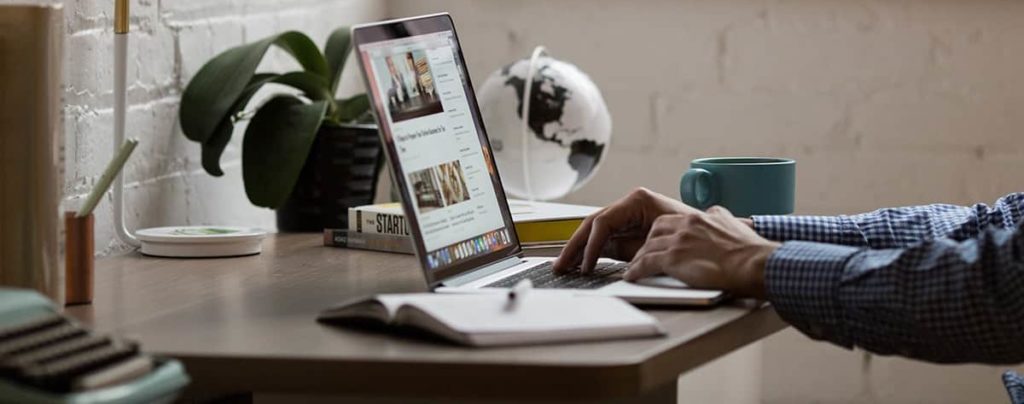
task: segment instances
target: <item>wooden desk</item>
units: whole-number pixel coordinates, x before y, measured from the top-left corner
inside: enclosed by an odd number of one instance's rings
[[[678,375],[786,327],[770,307],[740,302],[712,309],[671,309],[651,310],[670,333],[663,338],[510,348],[471,349],[425,340],[326,326],[313,321],[320,310],[340,300],[367,293],[422,291],[427,289],[415,260],[410,256],[321,247],[320,235],[292,234],[274,236],[265,241],[263,255],[229,259],[157,259],[134,254],[98,261],[94,304],[69,308],[67,312],[101,331],[112,331],[140,340],[146,351],[181,358],[193,380],[192,394],[255,392],[390,397],[401,400],[423,397],[455,399],[633,401],[641,398],[674,403]]]

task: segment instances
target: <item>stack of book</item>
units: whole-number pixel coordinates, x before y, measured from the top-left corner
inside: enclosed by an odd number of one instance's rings
[[[580,225],[585,218],[600,209],[596,207],[556,203],[524,201],[509,199],[509,204],[516,232],[527,255],[547,255],[556,254]],[[414,253],[407,222],[400,203],[388,203],[349,208],[349,229],[324,229],[324,245],[331,246],[410,254]]]

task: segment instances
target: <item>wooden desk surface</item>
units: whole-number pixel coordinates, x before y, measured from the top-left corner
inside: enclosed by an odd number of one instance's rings
[[[676,381],[677,375],[786,327],[770,307],[738,302],[712,309],[651,309],[670,334],[664,338],[507,348],[470,349],[432,341],[322,325],[313,320],[320,310],[346,298],[369,293],[423,291],[427,289],[414,259],[410,256],[322,247],[319,234],[290,234],[268,237],[262,255],[229,259],[158,259],[134,254],[97,261],[94,304],[68,308],[69,313],[101,331],[114,332],[142,341],[145,351],[181,358],[193,379],[193,388],[223,391],[409,396],[423,395],[486,398],[599,398],[639,395]]]

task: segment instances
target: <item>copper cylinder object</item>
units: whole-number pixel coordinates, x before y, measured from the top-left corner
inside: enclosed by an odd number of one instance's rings
[[[66,305],[88,304],[92,302],[93,296],[94,260],[94,215],[90,214],[84,217],[76,217],[76,212],[66,212],[64,217],[65,223],[65,299]]]

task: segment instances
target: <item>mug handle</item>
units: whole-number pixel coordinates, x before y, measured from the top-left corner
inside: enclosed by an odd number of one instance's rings
[[[701,168],[691,168],[685,172],[681,180],[680,187],[680,196],[683,202],[688,205],[697,209],[704,210],[718,203],[719,197],[714,179],[714,175],[709,171]]]

